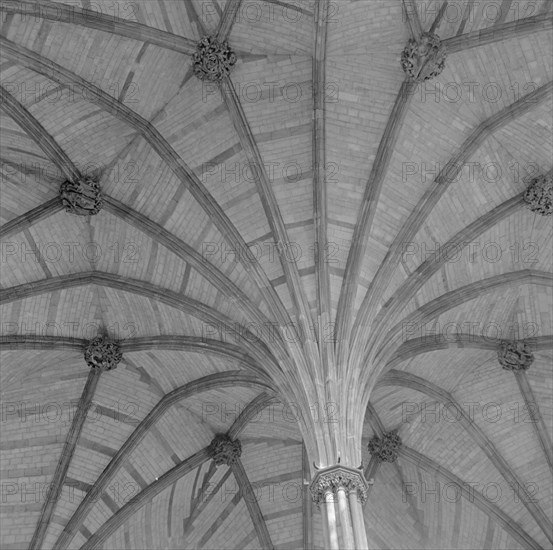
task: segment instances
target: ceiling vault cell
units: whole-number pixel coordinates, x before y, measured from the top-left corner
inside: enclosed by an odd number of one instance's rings
[[[36,550],[41,548],[57,502],[60,496],[78,440],[80,436],[102,371],[91,368],[72,423],[68,434],[50,486],[48,496],[43,505],[39,519],[29,546],[29,550]]]
[[[249,403],[240,414],[229,430],[227,431],[227,435],[232,439],[236,439],[245,428],[247,424],[269,405],[279,402],[275,395],[264,392],[260,394]]]
[[[218,41],[222,42],[227,41],[235,21],[238,12],[242,4],[242,0],[228,0],[225,5],[224,11],[219,23],[215,36]]]
[[[501,340],[497,339],[469,333],[454,333],[456,334],[426,336],[410,339],[405,341],[399,346],[394,354],[387,364],[384,372],[397,366],[401,363],[421,354],[429,353],[433,351],[446,349],[454,347],[461,348],[470,348],[496,351]],[[531,349],[541,351],[553,349],[553,335],[545,335],[543,336],[535,337],[531,339]]]
[[[304,334],[309,334],[310,329],[311,315],[308,302],[305,295],[296,263],[288,260],[284,252],[289,248],[289,240],[284,222],[260,152],[247,119],[238,95],[230,77],[224,76],[221,85],[221,94],[250,166],[254,167],[254,177],[258,193],[267,219],[276,243],[276,247],[289,291],[293,302],[297,320]],[[307,354],[305,360],[305,367],[314,380],[317,376],[315,368],[318,363],[318,355],[314,342],[308,338],[303,352]]]
[[[347,363],[356,364],[350,360],[351,354],[351,349],[355,344],[355,317],[353,309],[358,289],[362,259],[365,254],[367,242],[369,237],[379,201],[380,196],[391,159],[401,132],[402,126],[419,83],[406,76],[401,86],[394,103],[376,153],[358,215],[347,259],[338,305],[336,317],[337,337],[337,358],[338,364]],[[403,0],[402,5],[407,15],[408,25],[415,40],[420,40],[422,29],[416,6],[411,0]]]
[[[370,231],[376,212],[378,202],[389,164],[398,139],[403,122],[406,116],[416,88],[417,84],[406,78],[402,84],[397,96],[379,145],[367,184],[352,238],[352,243],[349,251],[336,315],[337,337],[338,342],[337,351],[337,364],[346,363],[350,354],[350,336],[354,323],[353,307],[358,288],[361,265]]]
[[[378,341],[389,326],[395,315],[402,311],[425,283],[442,267],[449,261],[448,253],[444,253],[436,257],[427,259],[410,275],[387,301],[376,316],[374,322],[376,327],[374,340]],[[514,197],[499,205],[464,228],[442,246],[445,251],[451,248],[457,250],[462,249],[495,225],[521,209],[524,203],[522,194]]]
[[[211,445],[191,456],[161,476],[149,485],[110,517],[80,549],[84,550],[96,548],[100,545],[141,508],[152,500],[155,496],[210,459],[216,460],[210,449]],[[245,502],[251,517],[255,531],[264,550],[270,550],[274,548],[264,517],[257,501],[245,496],[254,494],[250,481],[239,458],[235,458],[227,464],[236,479],[241,497]],[[243,413],[250,418],[254,417],[259,411],[263,400],[257,400],[244,409]],[[239,417],[229,430],[238,435],[245,426],[244,417]],[[61,550],[66,548],[71,539],[62,541],[60,536],[55,546]],[[76,526],[71,530],[75,534],[78,527]]]
[[[363,352],[363,348],[368,349],[376,343],[373,337],[365,339],[364,335],[375,318],[377,307],[401,259],[403,243],[412,242],[420,229],[440,199],[455,180],[462,169],[484,142],[509,123],[549,100],[553,89],[553,81],[550,81],[487,119],[467,138],[458,151],[443,168],[419,201],[407,220],[402,226],[385,256],[369,286],[356,317],[356,327],[353,335],[350,352],[350,361],[356,363]]]
[[[95,11],[88,11],[75,7],[45,0],[41,0],[39,5],[35,0],[0,0],[0,11],[31,16],[88,27],[143,42],[148,42],[157,46],[192,56],[196,49],[196,44],[194,40],[114,16],[105,16]],[[547,10],[540,14],[505,23],[481,30],[476,33],[466,33],[443,40],[449,53],[454,53],[468,49],[483,46],[553,28],[553,22]],[[231,19],[224,18],[216,34],[220,38],[232,28]],[[230,0],[224,10],[233,19],[241,6],[229,6]],[[441,19],[443,12],[439,12],[437,20]],[[406,12],[414,17],[413,11]],[[242,0],[236,0],[237,5]]]
[[[216,463],[212,462],[208,471],[204,478],[203,485],[194,497],[195,491],[193,490],[191,497],[191,514],[183,521],[183,546],[185,546],[187,539],[195,529],[193,524],[196,519],[210,503],[231,476],[233,472],[229,468],[221,478],[213,491],[207,491],[210,485],[211,481],[217,470]],[[195,481],[199,478],[200,471],[198,468],[198,476]],[[176,485],[173,485],[174,492]]]
[[[232,343],[200,337],[162,335],[124,339],[118,342],[122,352],[126,354],[142,351],[156,350],[193,352],[198,353],[206,353],[225,358],[237,360],[247,369],[259,376],[261,379],[270,380],[269,376],[251,356],[244,352],[243,348]],[[80,350],[84,348],[86,341],[78,338],[59,336],[5,334],[0,339],[0,350],[29,350],[33,349],[42,350]]]
[[[143,42],[148,42],[157,46],[168,49],[188,55],[192,55],[195,50],[195,42],[190,39],[135,22],[120,18],[113,15],[103,15],[101,11],[82,9],[75,6],[46,0],[37,1],[33,0],[0,0],[0,11],[42,18],[58,22],[82,26],[121,36]]]
[[[372,430],[374,435],[381,437],[386,433],[385,427],[372,404],[369,402],[366,409],[364,421]],[[382,462],[378,456],[371,454],[369,462],[365,469],[365,476],[369,483],[368,492],[369,498],[374,485],[374,481],[380,469]]]
[[[534,16],[520,19],[486,28],[474,33],[461,34],[444,40],[443,42],[447,49],[448,54],[452,54],[474,48],[492,44],[517,37],[519,38],[542,31],[551,30],[553,27],[553,20],[548,13],[544,13]]]
[[[445,0],[441,5],[437,14],[428,32],[431,34],[435,34],[436,29],[438,28],[443,19],[443,18],[447,11],[448,7],[448,1],[450,0]],[[417,14],[418,16],[418,11]]]
[[[139,296],[151,298],[192,316],[203,322],[223,327],[228,334],[234,333],[233,321],[226,316],[198,301],[187,297],[177,292],[162,288],[148,282],[96,271],[90,271],[60,276],[24,284],[18,286],[0,290],[0,304],[8,303],[34,296],[60,290],[88,285],[96,285],[131,293]],[[264,343],[252,335],[248,337],[241,337],[244,347],[262,364],[278,375],[280,367]],[[242,331],[242,336],[246,335],[246,331]]]
[[[252,303],[251,299],[228,278],[212,264],[206,261],[202,254],[157,223],[121,202],[109,196],[105,196],[105,210],[132,225],[169,250],[190,265],[216,288],[225,292],[229,297],[234,298],[236,305],[251,318],[256,320],[261,326],[268,321],[260,311],[256,304]]]
[[[264,550],[273,550],[273,546],[269,532],[265,520],[258,503],[257,498],[253,499],[251,497],[254,493],[253,488],[246,473],[240,458],[242,451],[241,441],[232,437],[228,434],[217,434],[208,447],[208,453],[217,466],[225,464],[230,468],[236,480],[239,490],[239,494],[244,501],[249,513],[257,536]],[[253,408],[246,414],[251,417],[259,412],[259,407],[258,403],[253,403]],[[233,431],[235,433],[239,432],[239,428],[235,423]],[[240,425],[244,427],[245,425],[242,418]]]
[[[115,369],[122,356],[116,344],[101,336],[86,344],[84,351],[84,360],[88,365],[90,370],[68,433],[49,489],[48,496],[44,502],[39,519],[29,546],[30,550],[36,550],[41,548],[55,508],[60,497],[67,473],[96,391],[100,376],[105,371]]]
[[[174,405],[191,396],[217,388],[239,386],[258,387],[266,391],[273,391],[268,383],[261,381],[258,377],[245,374],[240,371],[227,371],[206,376],[180,387],[165,395],[140,423],[121,447],[97,479],[94,485],[81,502],[67,523],[55,544],[55,548],[59,550],[65,550],[96,503],[96,495],[103,494],[109,483],[159,419]],[[108,522],[98,532],[99,538],[93,540],[94,544],[100,544],[99,539],[104,540],[109,536],[137,510],[153,497],[199,465],[210,458],[207,447],[171,470],[133,498],[118,511],[122,514],[112,521],[117,522],[117,526],[112,528],[113,524]],[[246,424],[240,419],[240,424],[243,428]],[[238,434],[239,430],[234,428],[234,433]],[[259,410],[259,402],[255,411]],[[88,544],[93,544],[89,539]]]
[[[224,73],[219,84],[221,95],[250,166],[254,168],[253,173],[257,191],[273,236],[286,283],[292,302],[296,319],[302,334],[309,334],[313,321],[297,265],[286,257],[286,252],[289,248],[289,239],[285,224],[261,155],[260,151],[245,113],[241,101],[230,76]],[[326,377],[321,378],[318,368],[320,361],[320,352],[316,342],[307,337],[303,342],[294,341],[289,343],[290,355],[294,358],[296,371],[302,386],[301,392],[310,395],[303,401],[312,402],[325,401],[329,399],[329,395],[318,395],[320,386],[324,386]],[[331,427],[315,424],[312,429],[327,442],[326,446],[332,449],[336,446]],[[286,331],[286,325],[280,325],[277,330]],[[329,454],[337,455],[335,450]]]
[[[51,216],[59,212],[63,209],[59,197],[54,198],[23,214],[11,220],[0,227],[0,239],[5,239],[9,236],[14,235],[21,232],[42,220],[46,219]]]
[[[523,340],[503,340],[497,347],[497,355],[498,361],[502,368],[513,373],[517,382],[520,391],[525,403],[525,407],[529,414],[529,419],[533,426],[537,437],[547,460],[551,472],[553,473],[553,450],[550,436],[539,408],[533,391],[526,375],[526,370],[528,370],[534,361],[534,356],[531,350],[531,344]]]
[[[453,404],[460,417],[459,422],[483,452],[494,465],[498,471],[511,487],[518,487],[523,495],[521,501],[544,533],[550,542],[553,543],[553,524],[528,492],[523,482],[510,466],[503,456],[484,433],[465,412],[450,393],[430,382],[422,378],[407,372],[390,370],[377,382],[376,387],[393,386],[400,386],[420,392],[444,404]]]
[[[465,481],[434,461],[411,448],[403,445],[399,452],[400,458],[408,461],[417,467],[434,476],[445,484],[450,483],[454,486],[460,488],[462,498],[473,504],[492,519],[499,525],[515,540],[525,548],[539,550],[543,550],[543,547],[535,540],[516,522],[495,504],[481,495],[478,491],[467,489],[470,486]]]
[[[454,474],[446,468],[424,455],[405,445],[401,445],[398,452],[400,461],[406,460],[444,483],[449,483],[459,489],[462,498],[473,504],[492,519],[525,548],[529,548],[537,550],[543,550],[542,546],[536,541],[516,522],[498,506],[475,490],[464,480]],[[373,406],[369,404],[367,408],[367,419],[374,432],[382,435],[386,430]],[[402,487],[406,487],[400,465],[396,461],[394,465],[402,481]],[[413,497],[410,491],[406,489],[407,497]]]
[[[200,253],[155,222],[112,197],[103,194],[104,209],[140,230],[188,263],[215,287],[225,291],[227,295],[233,297],[237,306],[252,319],[256,320],[260,327],[271,320],[265,318],[256,305],[252,303],[248,296],[214,266],[203,259]],[[58,198],[49,201],[0,227],[0,234],[2,238],[18,233],[38,222],[60,211],[62,207]],[[275,344],[279,349],[281,356],[286,354],[281,338]]]
[[[420,326],[461,304],[515,283],[520,285],[528,284],[552,288],[553,284],[553,274],[548,272],[525,269],[494,276],[474,282],[443,294],[409,314],[391,328],[383,338],[383,342],[375,353],[376,357],[383,356],[387,359],[397,345],[402,333],[402,328],[409,323],[414,323]]]
[[[105,522],[80,548],[80,550],[89,550],[97,548],[114,533],[143,506],[152,501],[154,497],[186,475],[197,468],[210,459],[207,448],[204,448],[183,461],[172,469],[165,473],[126,503]]]
[[[257,499],[250,496],[255,494],[251,484],[246,473],[243,464],[239,458],[229,466],[230,467],[237,482],[240,491],[245,502],[250,515],[258,538],[262,548],[265,550],[272,550],[274,547],[263,515],[260,509]]]
[[[403,0],[403,7],[405,11],[407,22],[410,29],[411,35],[414,39],[418,41],[421,37],[423,33],[423,29],[417,9],[416,2],[415,0]]]
[[[513,374],[514,375],[524,400],[526,409],[530,414],[530,419],[547,461],[551,472],[553,475],[553,448],[549,431],[545,425],[544,420],[539,408],[533,391],[530,385],[527,375],[524,371],[514,371]]]
[[[191,512],[185,523],[183,540],[184,542],[194,529],[193,522],[211,501],[219,492],[229,477],[233,474],[233,470],[229,467],[213,491],[205,492],[216,470],[215,460],[205,477],[203,486],[198,492],[198,497],[192,496],[194,503],[191,507]],[[267,407],[278,401],[275,397],[265,392],[263,392],[255,398],[247,405],[227,432],[228,437],[235,440],[245,428],[248,423]],[[244,494],[243,489],[239,494]],[[252,523],[255,518],[252,517]]]
[[[76,180],[80,179],[81,175],[73,163],[62,149],[53,138],[30,112],[0,85],[0,107],[17,122],[20,127],[27,133],[44,152],[58,167],[68,180]]]
[[[72,72],[34,52],[0,36],[0,46],[4,56],[28,68],[41,74],[63,86],[72,85],[80,86],[105,110],[133,127],[150,145],[159,156],[164,160],[184,186],[199,203],[233,249],[245,250],[247,246],[243,238],[224,212],[195,174],[180,157],[152,124],[129,108],[96,86]],[[258,287],[274,314],[278,316],[279,323],[285,326],[291,322],[288,314],[267,276],[255,258],[245,260],[239,258],[244,268]]]

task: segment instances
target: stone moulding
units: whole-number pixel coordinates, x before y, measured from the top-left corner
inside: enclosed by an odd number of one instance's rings
[[[540,176],[533,178],[524,194],[524,199],[529,209],[534,212],[544,216],[549,216],[553,214],[553,175],[546,176],[541,174]]]
[[[417,82],[421,82],[432,79],[437,76],[444,70],[447,53],[446,48],[437,35],[432,33],[423,33],[419,40],[414,39],[410,39],[402,53],[401,58],[401,65],[406,74],[412,79]]]
[[[122,353],[117,343],[112,341],[105,337],[99,336],[90,341],[85,350],[84,355],[85,361],[91,368],[103,371],[111,370],[115,369],[122,358]]]
[[[339,465],[335,465],[318,471],[311,484],[310,489],[313,502],[319,507],[321,503],[325,500],[325,494],[329,492],[336,496],[338,489],[343,488],[348,493],[355,491],[362,505],[366,502],[368,493],[368,484],[363,474],[362,470],[354,469]]]
[[[503,369],[513,371],[527,370],[533,362],[534,358],[527,343],[520,341],[502,341],[498,347],[498,360]]]
[[[197,43],[197,50],[193,56],[193,70],[196,77],[203,81],[220,82],[224,77],[229,75],[232,68],[235,64],[237,60],[237,56],[229,46],[227,42],[220,42],[215,38],[210,36],[206,36]]]
[[[60,197],[62,204],[67,212],[77,215],[84,216],[95,215],[99,213],[103,205],[103,200],[99,183],[90,177],[84,177],[76,181],[65,181],[60,188]]]
[[[397,458],[399,449],[402,443],[401,439],[397,433],[397,429],[384,433],[382,437],[374,436],[370,441],[368,445],[368,449],[371,455],[377,457],[382,462],[394,462]]]
[[[208,452],[210,456],[214,461],[217,466],[225,464],[225,465],[229,466],[234,463],[240,458],[242,450],[241,443],[238,439],[232,440],[227,434],[217,434],[208,447]]]

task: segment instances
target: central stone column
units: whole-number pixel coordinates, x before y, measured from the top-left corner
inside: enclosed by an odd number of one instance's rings
[[[337,464],[336,465],[317,471],[311,485],[311,492],[313,500],[322,512],[325,548],[332,550],[339,550],[340,548],[356,550],[368,550],[368,546],[362,510],[362,506],[367,501],[368,484],[361,469],[355,469]]]

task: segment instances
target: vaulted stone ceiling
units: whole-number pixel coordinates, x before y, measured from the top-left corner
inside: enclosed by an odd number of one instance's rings
[[[20,1],[0,0],[2,289],[1,548],[322,548],[323,522],[306,489],[319,467],[362,464],[371,487],[363,511],[369,548],[549,548],[552,543],[552,218],[531,211],[522,196],[533,177],[552,171],[552,2],[548,0],[294,0]],[[435,32],[447,47],[445,67],[437,77],[417,85],[406,76],[399,60],[410,37]],[[221,85],[195,78],[192,62],[197,43],[205,34],[228,40],[238,59]],[[59,197],[60,184],[86,174],[100,182],[104,206],[94,217],[65,212]],[[113,371],[90,370],[82,356],[87,342],[103,332],[121,345],[122,359]],[[526,340],[535,358],[527,371],[510,373],[498,363],[497,346],[503,340]],[[370,439],[395,429],[403,442],[395,462],[380,462],[366,450]],[[240,459],[216,466],[207,448],[220,432],[242,442]]]

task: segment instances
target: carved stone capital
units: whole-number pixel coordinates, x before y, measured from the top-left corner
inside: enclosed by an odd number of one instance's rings
[[[313,501],[319,507],[321,502],[325,501],[325,494],[330,492],[335,496],[340,488],[343,488],[347,493],[355,491],[362,505],[366,502],[368,493],[368,484],[365,478],[362,470],[355,469],[340,465],[336,465],[331,467],[318,471],[311,484],[310,489]]]
[[[197,50],[193,56],[193,70],[195,75],[201,80],[215,82],[220,82],[224,76],[228,76],[237,59],[236,55],[229,46],[227,42],[220,42],[215,38],[210,36],[206,36],[197,43]]]
[[[67,180],[60,186],[60,199],[66,211],[76,215],[87,216],[98,214],[103,206],[103,200],[99,183],[90,177],[84,177],[74,182]]]
[[[397,429],[384,433],[382,437],[374,436],[370,441],[368,445],[368,449],[371,455],[376,457],[383,462],[394,462],[397,458],[399,449],[402,443],[401,439],[397,433]]]
[[[445,45],[441,41],[437,34],[424,32],[419,40],[414,39],[410,39],[401,56],[401,64],[403,69],[407,75],[417,82],[421,82],[432,79],[437,76],[443,71],[447,54]]]
[[[234,463],[240,458],[242,450],[241,443],[238,439],[232,440],[227,434],[217,434],[208,447],[208,452],[210,456],[214,461],[217,466],[224,464],[229,466]]]
[[[85,360],[90,367],[96,369],[103,371],[111,370],[115,369],[122,358],[122,352],[121,352],[118,344],[102,336],[99,336],[90,341],[85,350],[84,355]]]
[[[549,216],[553,214],[553,175],[540,175],[539,177],[533,178],[525,192],[524,199],[529,209],[534,212],[544,216]]]
[[[498,353],[498,360],[504,370],[514,371],[528,370],[534,359],[533,355],[528,346],[528,344],[522,341],[502,341],[499,345],[497,353]]]

